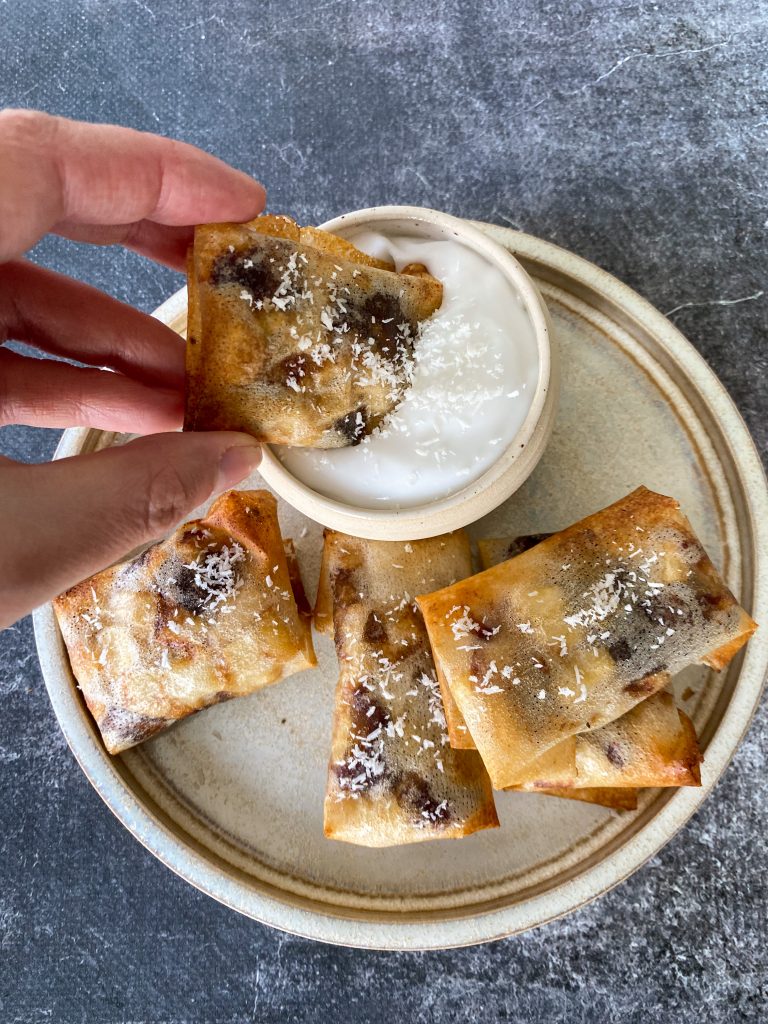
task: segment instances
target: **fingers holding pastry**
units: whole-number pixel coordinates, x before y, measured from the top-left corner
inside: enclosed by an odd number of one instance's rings
[[[184,271],[186,264],[186,255],[194,237],[194,226],[174,226],[162,225],[147,219],[138,222],[109,226],[78,224],[71,227],[63,226],[57,229],[56,233],[76,241],[100,245],[121,245],[175,270]]]
[[[6,349],[0,349],[0,425],[15,424],[60,428],[87,426],[108,430],[145,434],[174,429],[181,425],[184,399],[179,389],[151,387],[120,374],[101,369],[78,367],[64,362],[23,356]]]
[[[176,333],[156,319],[80,282],[24,261],[12,261],[0,266],[0,343],[12,339],[26,342],[45,352],[102,368],[107,367],[142,383],[182,391],[184,379],[184,343]]]
[[[96,453],[32,466],[0,462],[0,516],[4,525],[0,554],[0,628],[6,627],[41,603],[124,556],[131,549],[164,535],[208,498],[240,482],[259,464],[261,448],[248,436],[232,432],[184,434],[159,434]]]
[[[142,252],[167,256],[168,244],[163,232],[149,233],[136,226],[145,221],[175,227],[210,221],[244,221],[257,215],[264,207],[265,189],[253,179],[194,146],[121,127],[76,122],[33,111],[7,110],[0,113],[0,212],[3,231],[0,241],[0,262],[20,255],[50,229],[74,238],[93,240],[93,225],[124,228],[130,246],[135,235]]]

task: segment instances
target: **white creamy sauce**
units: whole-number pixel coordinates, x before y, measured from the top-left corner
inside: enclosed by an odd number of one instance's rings
[[[360,249],[376,257],[392,259],[399,270],[410,263],[422,263],[444,286],[442,307],[422,325],[415,345],[412,383],[395,409],[358,446],[328,450],[274,447],[276,454],[296,478],[325,496],[369,509],[409,508],[449,496],[474,481],[492,465],[513,440],[528,413],[537,383],[539,368],[535,333],[520,295],[497,269],[460,243],[446,240],[432,241],[402,236],[389,238],[366,230],[349,239]]]

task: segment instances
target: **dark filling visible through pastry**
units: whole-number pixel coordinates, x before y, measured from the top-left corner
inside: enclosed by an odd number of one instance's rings
[[[373,644],[382,644],[387,642],[387,632],[381,620],[378,616],[376,612],[372,611],[368,616],[364,627],[363,638],[366,643]]]
[[[371,339],[374,344],[374,350],[390,361],[395,360],[411,353],[418,327],[417,323],[406,320],[401,304],[397,297],[381,292],[375,292],[358,305],[351,304],[345,315],[345,320],[349,327],[362,337]],[[407,332],[402,329],[404,323],[407,327]]]
[[[180,565],[174,573],[173,580],[168,582],[164,595],[181,608],[196,615],[202,611],[206,597],[205,592],[198,587],[195,581],[195,571],[186,565]]]
[[[620,769],[624,767],[626,763],[626,760],[621,751],[620,745],[614,741],[607,744],[605,752],[607,758],[615,767]]]
[[[339,568],[332,571],[331,576],[331,582],[336,608],[347,608],[354,604],[360,599],[359,590],[355,580],[353,570],[345,568]]]
[[[543,541],[549,538],[553,534],[547,533],[523,535],[515,538],[509,545],[507,551],[507,556],[511,558],[523,553]]]
[[[445,801],[438,801],[426,781],[414,771],[406,771],[396,775],[391,782],[391,789],[398,802],[420,824],[428,823],[437,829],[450,823],[451,815]]]
[[[211,283],[216,286],[235,284],[247,289],[251,294],[254,301],[269,299],[276,293],[282,280],[275,259],[288,255],[290,249],[283,245],[265,242],[257,248],[222,254],[216,258],[211,274]]]
[[[341,417],[334,422],[333,427],[337,432],[348,439],[353,446],[359,444],[368,431],[368,420],[366,407],[363,405],[357,409],[350,412]]]

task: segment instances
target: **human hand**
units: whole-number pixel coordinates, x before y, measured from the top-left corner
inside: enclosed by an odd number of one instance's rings
[[[83,426],[151,435],[114,449],[40,465],[19,464],[0,456],[0,629],[48,599],[121,557],[133,547],[162,535],[206,498],[239,482],[258,464],[261,449],[249,436],[237,433],[156,433],[178,429],[183,413],[184,344],[174,332],[156,320],[85,285],[17,258],[47,232],[94,244],[121,244],[181,271],[196,222],[249,220],[263,210],[266,195],[260,184],[192,146],[114,126],[83,124],[28,111],[3,111],[0,120],[0,345],[11,339],[25,342],[44,352],[87,363],[87,369],[54,360],[26,358],[0,347],[0,422],[58,427]]]

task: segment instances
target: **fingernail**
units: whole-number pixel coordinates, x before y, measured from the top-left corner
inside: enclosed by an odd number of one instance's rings
[[[216,489],[217,493],[233,486],[241,481],[257,468],[261,460],[261,447],[255,443],[251,445],[237,445],[226,450],[221,456],[218,467],[216,483]]]

